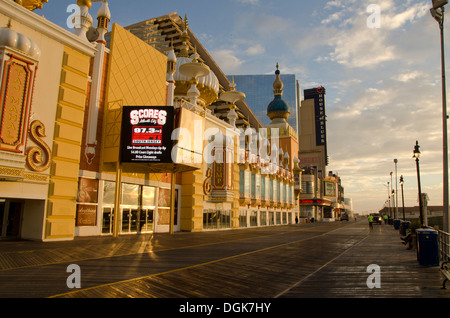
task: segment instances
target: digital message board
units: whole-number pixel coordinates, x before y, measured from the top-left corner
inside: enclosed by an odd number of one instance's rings
[[[123,106],[121,138],[121,162],[148,163],[172,163],[171,155],[173,144],[171,137],[174,126],[174,108],[170,106]]]

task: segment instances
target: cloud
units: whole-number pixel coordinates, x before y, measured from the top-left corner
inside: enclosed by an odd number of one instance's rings
[[[240,71],[240,69],[244,61],[240,59],[236,56],[234,51],[225,49],[221,50],[215,50],[210,52],[214,59],[220,67],[225,74],[235,74]]]
[[[263,54],[265,53],[265,49],[262,44],[258,43],[249,47],[248,48],[245,52],[246,55],[253,56]]]
[[[422,145],[421,171],[423,175],[423,187],[429,194],[431,203],[438,205],[442,197],[440,186],[442,182],[442,133],[439,34],[435,21],[428,15],[430,5],[418,0],[408,0],[401,2],[390,0],[380,0],[376,2],[381,8],[381,27],[373,29],[367,26],[367,20],[370,14],[366,9],[374,1],[366,0],[328,0],[321,10],[314,9],[315,17],[304,24],[287,16],[277,15],[277,11],[239,12],[230,24],[233,37],[211,53],[227,74],[256,74],[273,73],[273,64],[278,61],[284,73],[296,73],[303,89],[324,85],[327,89],[327,124],[329,165],[327,169],[340,174],[347,197],[352,198],[357,212],[380,209],[385,202],[389,172],[394,170],[393,158],[399,159],[399,175],[405,175],[405,205],[417,205],[416,174],[412,152],[416,139]]]

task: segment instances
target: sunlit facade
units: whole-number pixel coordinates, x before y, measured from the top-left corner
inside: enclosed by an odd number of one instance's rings
[[[90,15],[91,4],[89,0],[78,1],[82,21],[73,33],[55,25],[34,13],[33,9],[8,0],[0,0],[1,64],[2,95],[0,138],[0,239],[18,238],[47,241],[70,240],[77,236],[111,236],[157,232],[198,231],[290,224],[300,215],[297,198],[299,193],[298,142],[294,130],[285,121],[290,115],[275,113],[270,124],[264,127],[237,90],[235,84],[226,77],[188,27],[187,22],[174,13],[125,28],[115,24],[110,25],[111,14],[107,2],[103,1],[95,19]],[[121,161],[122,115],[126,106],[173,106],[179,128],[184,128],[196,138],[178,140],[177,157],[184,159],[174,164],[126,163]],[[154,26],[158,40],[150,43],[135,32]],[[201,153],[207,150],[224,160],[206,161]],[[263,140],[270,159],[256,151]],[[247,128],[263,136],[256,140]],[[209,70],[206,76],[193,78],[205,70]],[[266,107],[274,98],[273,94],[266,102]],[[278,72],[271,82],[278,81]]]

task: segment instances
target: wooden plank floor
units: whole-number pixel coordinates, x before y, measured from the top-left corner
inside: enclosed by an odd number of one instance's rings
[[[213,232],[142,235],[114,238],[82,238],[69,242],[42,243],[26,242],[0,242],[0,297],[118,298],[272,298],[381,297],[423,297],[450,298],[450,292],[440,289],[442,280],[437,267],[425,267],[418,265],[414,251],[407,250],[400,242],[399,235],[390,225],[375,226],[374,231],[369,231],[366,223],[337,222],[329,224],[320,223]],[[382,289],[369,289],[366,284],[367,275],[366,269],[369,264],[380,264],[382,272]],[[69,275],[66,270],[69,264],[78,264],[81,269],[81,289],[70,290],[65,281]]]

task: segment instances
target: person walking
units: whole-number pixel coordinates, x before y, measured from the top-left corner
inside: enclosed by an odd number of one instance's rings
[[[373,216],[371,215],[368,216],[369,225],[369,229],[373,229]]]
[[[384,223],[387,224],[387,218],[388,220],[387,214],[384,214],[383,217]]]

